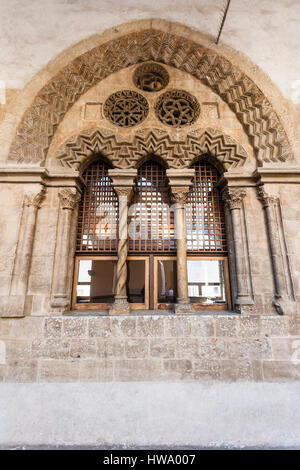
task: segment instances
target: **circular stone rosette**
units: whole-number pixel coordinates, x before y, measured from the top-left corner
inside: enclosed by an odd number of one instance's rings
[[[105,102],[103,110],[105,117],[111,121],[112,123],[121,127],[132,127],[142,122],[147,116],[149,112],[149,106],[147,100],[140,94],[130,90],[122,90],[124,91],[119,91],[109,96],[109,97]]]
[[[141,90],[148,92],[157,92],[162,90],[168,85],[169,81],[169,75],[166,69],[160,65],[155,63],[145,63],[145,64],[138,66],[134,72],[133,79],[135,86]]]
[[[163,124],[178,128],[193,124],[198,119],[200,112],[200,106],[197,100],[189,93],[183,90],[171,90],[161,95],[158,99],[155,106],[155,113],[157,117]]]

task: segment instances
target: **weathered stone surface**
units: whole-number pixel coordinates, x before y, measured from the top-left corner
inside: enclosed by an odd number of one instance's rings
[[[97,340],[93,339],[72,339],[70,343],[70,357],[75,358],[80,359],[78,358],[87,359],[96,358],[97,356],[98,345]]]
[[[175,356],[175,352],[177,349],[177,339],[173,339],[157,338],[159,339],[154,339],[150,341],[150,355],[155,358],[162,358],[166,359],[169,358],[174,358]]]
[[[216,318],[215,323],[216,321],[216,336],[219,337],[224,337],[222,336],[229,337],[236,336],[237,334],[237,323],[238,319],[234,317],[230,318],[226,317],[222,317],[220,318]]]
[[[102,339],[98,341],[98,347],[97,351],[98,357],[103,358],[115,358],[124,357],[125,351],[125,342],[123,338],[122,337],[120,338],[111,338],[104,340],[102,340]]]
[[[192,363],[190,360],[174,359],[168,359],[170,360],[165,360],[164,359],[163,364],[165,375],[168,380],[187,380],[191,379],[193,370],[192,367]]]
[[[62,328],[62,318],[46,318],[45,321],[45,333],[44,333],[46,337],[59,337],[61,336]]]
[[[75,360],[61,361],[54,359],[41,360],[39,366],[38,381],[43,382],[71,382],[79,380],[79,361]]]
[[[7,361],[5,373],[5,382],[15,382],[19,383],[28,382],[36,382],[37,376],[38,364],[36,360],[25,359],[20,359],[18,360],[13,360]]]
[[[148,317],[144,316],[146,317],[141,317],[137,318],[137,336],[140,337],[163,337],[164,335],[164,321],[163,317]]]
[[[175,317],[167,317],[169,318],[165,318],[165,336],[168,337],[183,337],[190,336],[191,334],[191,323],[189,318]]]
[[[62,335],[66,337],[83,337],[87,336],[87,320],[83,318],[65,318],[63,321],[63,326]]]
[[[125,341],[125,352],[127,357],[130,358],[140,358],[147,357],[149,354],[149,341],[146,339],[130,339]]]
[[[242,360],[249,359],[256,360],[260,360],[270,358],[272,353],[270,344],[267,339],[237,339],[233,339],[227,343],[228,357],[231,359]]]
[[[70,354],[70,341],[65,339],[49,338],[44,340],[42,339],[37,339],[33,341],[32,346],[32,354],[33,358],[42,358],[61,359],[65,359],[69,358]]]
[[[147,381],[158,380],[162,379],[164,375],[162,371],[162,367],[161,362],[156,360],[136,359],[131,360],[127,359],[125,360],[116,360],[114,368],[115,380],[126,381],[138,381],[142,380]]]

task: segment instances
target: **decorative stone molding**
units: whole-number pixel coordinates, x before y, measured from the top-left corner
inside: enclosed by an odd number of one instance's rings
[[[147,116],[149,112],[149,106],[147,101],[142,95],[131,90],[123,90],[112,94],[105,102],[103,110],[105,117],[114,124],[120,127],[132,127],[142,122]]]
[[[59,196],[61,203],[62,210],[63,209],[67,209],[73,211],[77,205],[80,200],[80,195],[76,190],[74,193],[74,190],[69,188],[65,188],[59,192]]]
[[[272,196],[267,194],[263,186],[258,186],[257,189],[257,196],[260,201],[261,201],[263,208],[266,208],[270,206],[275,206],[278,204],[278,200],[279,200],[277,196]]]
[[[21,162],[44,163],[51,142],[58,125],[63,119],[66,113],[79,97],[109,75],[137,63],[153,61],[173,66],[194,76],[218,94],[230,107],[245,128],[255,150],[257,159],[260,163],[284,161],[293,159],[291,148],[285,131],[272,105],[253,81],[227,59],[213,51],[191,40],[174,34],[153,29],[149,29],[128,34],[100,45],[78,57],[65,67],[41,89],[24,115],[17,129],[15,138],[10,149],[8,161]]]
[[[118,257],[116,279],[117,277],[116,285],[115,300],[110,309],[110,314],[125,314],[130,312],[130,306],[127,300],[126,286],[127,280],[127,267],[128,245],[128,207],[133,191],[137,170],[111,169],[107,171],[112,181],[112,185],[118,196],[119,200],[119,232],[118,253]]]
[[[211,128],[203,129],[198,129],[189,133],[184,140],[174,140],[167,133],[159,129],[145,129],[137,133],[131,141],[125,141],[112,130],[94,128],[82,131],[79,135],[69,138],[57,152],[56,157],[64,167],[78,168],[87,157],[95,153],[100,153],[110,161],[115,168],[134,168],[140,160],[150,154],[156,154],[166,161],[170,168],[188,168],[194,159],[203,153],[209,153],[214,156],[223,168],[227,170],[243,166],[249,157],[243,147],[231,137],[223,134],[222,131]]]
[[[288,298],[287,283],[286,284],[285,268],[283,258],[283,248],[280,241],[280,235],[283,231],[283,227],[277,221],[276,213],[280,199],[276,196],[268,194],[265,190],[264,185],[262,185],[257,187],[257,197],[261,202],[265,212],[266,227],[270,251],[275,291],[273,305],[276,311],[280,315],[284,315],[286,307],[288,308],[287,302]]]
[[[255,310],[255,307],[249,307],[254,304],[253,299],[251,281],[249,259],[248,261],[247,239],[246,226],[245,228],[243,217],[243,201],[247,193],[245,188],[236,188],[226,187],[222,194],[223,199],[225,203],[225,207],[229,210],[230,214],[234,252],[235,273],[236,281],[236,294],[233,300],[234,308],[241,313],[246,314]]]
[[[242,207],[243,200],[246,195],[246,191],[243,189],[238,189],[228,188],[224,191],[223,196],[223,200],[230,210],[239,209],[243,208]]]
[[[28,280],[29,278],[32,254],[34,242],[36,226],[37,212],[40,207],[46,192],[45,187],[38,184],[39,190],[36,192],[31,191],[24,194],[23,207],[19,231],[18,242],[14,264],[9,296],[1,297],[0,302],[0,316],[23,316],[30,313],[31,307],[32,297],[27,295]]]
[[[41,187],[43,188],[37,193],[26,193],[24,196],[24,206],[25,206],[29,207],[32,206],[37,209],[39,209],[45,197],[46,191],[45,187]]]
[[[51,307],[55,309],[59,314],[64,312],[69,309],[70,301],[67,291],[69,276],[68,268],[69,266],[70,242],[70,237],[73,212],[77,205],[80,199],[80,195],[75,188],[64,188],[58,192],[60,200],[60,208],[56,246],[54,271],[53,274],[53,299],[51,302]]]

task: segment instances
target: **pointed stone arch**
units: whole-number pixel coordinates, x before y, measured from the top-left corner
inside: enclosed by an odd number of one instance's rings
[[[243,147],[231,137],[224,134],[219,130],[210,128],[194,130],[186,136],[185,140],[173,140],[168,133],[159,129],[145,129],[136,133],[131,140],[124,141],[124,137],[118,136],[113,130],[94,128],[81,132],[77,135],[70,138],[59,148],[55,156],[62,166],[77,169],[81,167],[86,158],[96,153],[100,153],[104,157],[116,168],[136,168],[139,161],[143,159],[150,154],[156,155],[165,161],[168,168],[188,168],[193,160],[202,153],[209,153],[216,158],[224,170],[239,167],[243,167],[249,157]]]
[[[16,132],[8,157],[9,162],[43,164],[56,129],[66,113],[78,98],[103,79],[115,72],[141,62],[154,61],[172,66],[191,74],[214,91],[228,104],[244,127],[255,150],[258,165],[262,166],[264,162],[282,162],[293,159],[291,147],[284,128],[270,102],[259,88],[249,77],[222,55],[190,39],[157,29],[147,29],[128,34],[100,45],[81,55],[64,68],[39,91],[31,105],[25,112]]]

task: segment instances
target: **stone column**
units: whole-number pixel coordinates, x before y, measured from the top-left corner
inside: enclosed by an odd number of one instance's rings
[[[266,220],[267,233],[270,250],[272,268],[274,281],[275,293],[273,304],[278,314],[283,314],[283,307],[280,301],[287,295],[286,284],[284,274],[284,269],[282,251],[279,236],[279,228],[276,219],[276,215],[275,211],[278,204],[278,198],[267,194],[265,191],[264,186],[259,186],[257,189],[257,194],[258,198],[261,202],[265,212]]]
[[[188,291],[187,260],[186,228],[185,213],[185,206],[186,198],[190,189],[195,170],[191,169],[186,170],[180,169],[182,170],[167,170],[172,197],[174,201],[174,212],[175,234],[177,241],[177,302],[175,306],[175,313],[191,313],[195,310],[189,300]]]
[[[44,186],[40,191],[35,193],[25,193],[22,217],[19,234],[19,238],[15,260],[12,280],[10,292],[11,295],[26,295],[30,268],[33,245],[36,226],[37,212],[45,196],[46,192]]]
[[[251,305],[253,305],[249,267],[247,259],[246,235],[244,232],[244,225],[242,216],[243,204],[243,200],[246,195],[246,190],[239,188],[227,188],[223,193],[223,199],[229,210],[231,215],[233,238],[233,242],[235,255],[236,287],[236,295],[233,301],[235,308],[239,310],[242,313],[247,313],[252,310]]]
[[[125,314],[130,313],[130,304],[128,304],[126,287],[127,279],[127,267],[128,245],[128,208],[133,192],[137,170],[111,169],[113,170],[109,170],[109,175],[112,179],[112,184],[119,200],[119,230],[118,253],[116,280],[115,300],[110,309],[109,314]]]
[[[70,235],[73,212],[80,199],[80,195],[76,188],[64,188],[59,192],[60,204],[60,210],[58,226],[57,241],[55,259],[55,263],[53,279],[53,299],[51,303],[51,307],[60,309],[64,312],[69,307],[70,301],[67,291],[69,272],[69,268]]]
[[[0,295],[0,317],[22,317],[30,313],[31,309],[32,297],[27,295],[27,291],[32,255],[36,226],[37,212],[45,196],[45,188],[39,185],[39,191],[33,192],[29,192],[25,194],[19,232],[17,248],[15,258],[11,284],[9,295]]]

